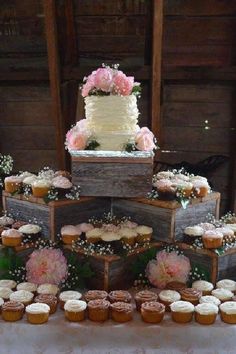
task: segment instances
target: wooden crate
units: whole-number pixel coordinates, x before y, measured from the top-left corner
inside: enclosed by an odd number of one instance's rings
[[[78,258],[79,261],[83,261],[87,260],[89,262],[91,269],[94,273],[93,277],[89,279],[88,283],[89,289],[100,289],[108,291],[115,290],[123,289],[127,289],[133,286],[134,280],[134,275],[132,271],[132,266],[135,262],[140,254],[142,254],[148,250],[148,248],[140,247],[131,254],[123,257],[116,255],[106,255],[102,256],[98,255],[86,256],[83,250],[77,250]],[[158,242],[154,242],[151,247],[160,248],[162,243]],[[65,249],[70,250],[71,246],[65,245]]]
[[[120,199],[113,199],[112,206],[113,213],[119,217],[125,215],[129,217],[140,224],[144,224],[153,227],[153,239],[171,243],[183,240],[183,232],[185,227],[206,221],[206,215],[210,213],[217,217],[219,216],[220,193],[214,192],[203,198],[193,199],[186,209],[183,209],[177,201],[167,201],[143,199],[134,199],[130,200]]]
[[[194,249],[190,245],[183,243],[178,243],[179,248],[183,251],[184,255],[189,258],[192,266],[197,266],[201,269],[203,269],[208,273],[210,277],[210,281],[215,284],[219,280],[226,278],[236,280],[236,248],[233,248],[226,251],[221,255],[216,254],[214,251],[207,249]]]
[[[108,213],[110,210],[110,200],[105,198],[100,198],[98,199],[90,197],[83,197],[79,200],[70,200],[66,199],[57,201],[52,201],[46,204],[42,198],[30,197],[27,199],[22,195],[11,196],[9,193],[3,192],[3,207],[16,219],[26,221],[32,220],[35,217],[42,228],[42,232],[44,237],[55,240],[62,226],[68,224],[77,224],[81,222],[86,222],[91,216],[102,217],[104,213]]]
[[[134,155],[133,154],[123,153],[121,157],[116,153],[109,152],[109,156],[104,157],[101,153],[101,157],[97,152],[92,152],[89,155],[87,151],[85,155],[77,156],[72,156],[72,179],[73,183],[81,186],[81,195],[86,196],[122,197],[145,197],[152,188],[153,164],[153,159],[152,155],[143,153]]]

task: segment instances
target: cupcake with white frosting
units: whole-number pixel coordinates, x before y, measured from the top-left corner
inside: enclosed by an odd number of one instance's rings
[[[81,234],[81,230],[80,232],[77,227],[72,225],[66,225],[62,227],[60,232],[62,239],[63,243],[72,245],[71,244],[79,239]]]
[[[227,301],[220,305],[220,313],[222,321],[229,324],[236,324],[236,302],[232,301]]]
[[[14,222],[14,219],[6,215],[5,215],[1,217],[0,218],[0,227],[11,227]]]
[[[213,289],[214,289],[214,285],[211,283],[207,281],[203,280],[197,280],[192,283],[192,288],[196,289],[200,291],[201,291],[203,296],[206,295],[210,295]]]
[[[158,193],[159,198],[162,200],[173,200],[175,197],[176,191],[176,187],[171,180],[167,179],[163,179],[159,180],[156,180],[153,184],[153,185],[156,189]]]
[[[233,280],[228,279],[224,279],[219,281],[216,283],[216,288],[221,288],[229,290],[233,293],[235,293],[236,291],[236,282]]]
[[[103,230],[100,228],[95,227],[91,230],[86,232],[86,238],[87,242],[92,243],[96,243],[100,241],[101,241],[101,237],[103,233]]]
[[[23,178],[15,175],[11,175],[13,176],[6,177],[4,180],[5,191],[12,194],[15,193],[20,193],[21,191]]]
[[[5,287],[0,287],[0,297],[4,299],[4,301],[8,301],[10,297],[10,296],[13,292],[13,290],[9,288]]]
[[[34,296],[34,294],[26,290],[18,290],[10,294],[10,301],[14,301],[22,303],[25,306],[30,305],[28,304],[32,303]]]
[[[50,294],[55,296],[57,295],[59,291],[59,287],[57,285],[53,284],[45,283],[46,284],[42,284],[38,286],[37,290],[37,294]]]
[[[19,230],[11,229],[6,229],[8,230],[3,230],[1,234],[2,244],[5,246],[12,247],[16,247],[21,245],[22,240],[23,236],[21,232]]]
[[[85,234],[87,234],[85,233],[94,229],[94,226],[90,223],[81,223],[79,224],[78,224],[75,226],[80,233]]]
[[[170,311],[170,305],[174,302],[179,301],[181,300],[181,296],[177,291],[173,290],[162,290],[159,294],[159,301],[165,305],[167,311]]]
[[[17,284],[14,280],[8,279],[4,279],[0,280],[0,287],[6,287],[12,289],[12,290],[16,288]]]
[[[210,191],[210,187],[207,181],[199,179],[194,179],[196,180],[192,180],[193,188],[194,195],[199,198],[200,197],[205,197]]]
[[[52,185],[57,191],[59,196],[63,197],[69,192],[73,185],[69,179],[63,176],[58,176],[52,179]]]
[[[213,249],[221,247],[223,242],[223,236],[222,232],[218,231],[215,228],[214,230],[210,230],[206,231],[205,232],[202,237],[204,248],[211,249]]]
[[[204,233],[204,231],[202,227],[198,225],[194,225],[196,226],[189,226],[184,229],[184,242],[191,243],[196,239],[200,239]]]
[[[233,297],[233,295],[234,295],[232,291],[222,288],[217,288],[219,289],[215,289],[212,291],[212,295],[216,297],[222,302],[230,301]]]
[[[126,227],[122,227],[119,231],[120,238],[122,242],[128,245],[132,245],[131,246],[135,244],[137,239],[138,234],[137,233],[137,228],[135,229]]]
[[[191,322],[193,317],[194,310],[194,306],[192,303],[185,301],[177,301],[175,302],[174,302],[170,305],[172,320],[178,323],[184,323]]]
[[[136,231],[138,235],[137,236],[137,242],[140,243],[150,242],[153,234],[153,229],[151,227],[143,225],[139,225],[135,230]]]
[[[221,301],[216,297],[212,295],[204,295],[206,296],[202,296],[199,300],[200,305],[202,303],[211,303],[217,306],[219,306],[221,303]]]
[[[72,299],[67,301],[66,302],[64,306],[65,314],[65,316],[68,321],[75,322],[79,322],[84,320],[85,318],[85,312],[87,307],[87,303],[86,302],[81,300]]]
[[[80,300],[82,296],[82,294],[80,292],[71,290],[67,290],[69,291],[64,291],[60,293],[59,297],[59,301],[61,309],[65,309],[64,308],[65,303],[69,300]]]
[[[28,176],[23,179],[23,187],[26,191],[26,187],[28,191],[29,190],[30,193],[32,193],[32,186],[34,182],[38,180],[38,177],[35,175],[30,175],[32,176]]]
[[[46,196],[47,196],[48,193],[52,185],[51,183],[52,182],[47,179],[36,179],[32,184],[32,192],[34,197],[42,198]]]
[[[25,310],[28,322],[32,324],[42,324],[48,321],[49,316],[50,308],[47,304],[41,303],[33,303],[27,306],[26,306]]]
[[[33,293],[33,294],[37,292],[37,286],[38,288],[37,284],[30,282],[22,282],[18,284],[17,285],[16,289],[19,290],[29,291],[29,292]]]
[[[112,249],[116,250],[120,245],[121,236],[118,232],[114,231],[103,231],[101,236],[101,240],[104,244],[108,244],[109,243],[111,245]]]
[[[40,238],[42,229],[39,225],[35,224],[26,224],[22,226],[17,230],[20,232],[25,236],[23,237],[27,237],[28,240],[33,242]]]
[[[204,325],[209,325],[214,323],[215,322],[219,309],[218,311],[218,306],[217,306],[212,303],[203,303],[196,306],[195,307],[195,318],[196,322],[197,322]]]
[[[157,180],[166,179],[170,179],[174,177],[176,175],[171,171],[161,171],[157,173],[155,177]]]

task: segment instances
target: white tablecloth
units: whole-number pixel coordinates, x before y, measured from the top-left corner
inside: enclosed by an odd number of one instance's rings
[[[138,313],[136,313],[133,321],[126,324],[116,324],[110,320],[102,324],[92,322],[88,320],[80,323],[70,323],[65,320],[63,311],[58,310],[57,313],[51,316],[47,324],[39,325],[32,325],[28,324],[25,318],[19,322],[9,323],[0,320],[0,354],[124,354],[176,354],[183,353],[194,354],[198,353],[211,354],[236,354],[236,325],[229,325],[225,324],[218,318],[216,324],[209,326],[204,326],[193,322],[189,324],[179,325],[171,321],[168,313],[161,325],[150,325],[142,322]]]

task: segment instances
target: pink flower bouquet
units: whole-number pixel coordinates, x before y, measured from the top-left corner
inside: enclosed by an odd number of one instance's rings
[[[49,283],[58,285],[66,279],[68,271],[67,262],[65,257],[60,249],[48,249],[44,248],[42,249],[36,250],[30,255],[29,259],[26,264],[26,275],[27,281],[32,282],[38,284]]]
[[[87,123],[86,119],[81,119],[83,120],[78,121],[76,125],[69,130],[66,135],[66,140],[65,144],[68,149],[71,150],[84,150],[86,147],[88,143],[89,137],[90,139],[91,134],[88,128],[87,127]]]
[[[146,269],[146,273],[147,277],[151,284],[160,289],[166,288],[167,283],[173,281],[177,281],[185,283],[188,279],[191,268],[190,262],[188,258],[183,255],[179,255],[173,251],[169,253],[165,251],[158,252],[155,260],[151,260],[148,264]]]

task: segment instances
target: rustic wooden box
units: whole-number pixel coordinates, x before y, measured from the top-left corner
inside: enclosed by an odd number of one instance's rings
[[[124,215],[132,217],[131,219],[141,224],[152,226],[154,231],[153,236],[154,239],[171,243],[183,240],[183,232],[185,227],[206,221],[206,216],[209,212],[217,218],[219,214],[220,194],[216,192],[214,192],[203,198],[193,199],[186,209],[183,209],[177,201],[167,201],[143,199],[134,199],[130,200],[120,199],[113,199],[112,208],[113,213],[119,217]]]
[[[152,188],[153,164],[153,158],[151,153],[140,152],[128,153],[106,152],[106,154],[98,151],[84,151],[80,152],[77,152],[77,155],[72,155],[72,179],[73,183],[81,186],[81,195],[86,196],[120,197],[145,197]]]
[[[78,258],[79,261],[88,261],[90,265],[91,269],[94,273],[93,277],[89,279],[88,283],[89,289],[100,289],[108,291],[115,290],[123,289],[127,289],[133,286],[134,280],[134,275],[132,271],[132,266],[135,262],[140,254],[142,254],[149,249],[141,247],[134,251],[134,253],[122,257],[117,255],[106,255],[102,256],[98,255],[88,256],[85,255],[83,250],[77,250]],[[158,249],[162,245],[160,242],[156,242],[151,245]],[[66,245],[64,249],[71,249],[71,246]]]
[[[194,249],[190,245],[183,243],[178,243],[179,249],[183,251],[183,252],[190,260],[192,266],[198,266],[203,269],[208,273],[210,277],[210,281],[215,284],[219,280],[227,278],[227,279],[231,279],[236,280],[236,248],[233,248],[226,251],[221,255],[216,254],[214,251],[206,249]]]
[[[42,198],[36,198],[31,196],[27,199],[22,195],[11,196],[9,193],[3,192],[3,207],[15,218],[19,220],[27,221],[31,220],[35,217],[42,228],[43,237],[55,240],[62,226],[68,224],[77,224],[81,222],[86,222],[91,216],[102,217],[104,213],[110,212],[110,200],[105,198],[100,198],[98,199],[90,197],[83,197],[79,200],[70,200],[66,199],[57,201],[52,201],[46,204]]]

